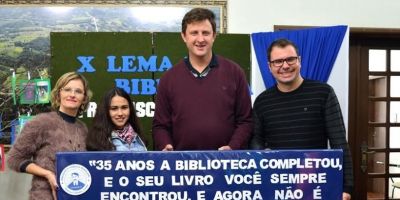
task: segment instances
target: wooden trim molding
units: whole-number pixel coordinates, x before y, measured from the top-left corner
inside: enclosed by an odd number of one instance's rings
[[[379,28],[359,27],[350,27],[350,38],[354,36],[358,37],[371,38],[383,37],[388,38],[400,38],[400,29],[396,28]],[[318,26],[304,26],[284,25],[274,25],[274,31],[288,30],[299,29],[311,28],[316,27],[320,27]]]

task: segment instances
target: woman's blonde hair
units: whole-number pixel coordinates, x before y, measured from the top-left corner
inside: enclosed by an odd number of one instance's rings
[[[82,112],[85,111],[90,100],[92,96],[92,92],[89,88],[88,82],[84,76],[75,72],[68,72],[64,74],[57,80],[57,81],[54,87],[51,92],[51,105],[54,110],[58,110],[60,106],[61,101],[60,98],[60,93],[61,89],[67,85],[71,80],[81,80],[83,84],[84,88],[84,99],[78,111],[78,116],[84,113]]]

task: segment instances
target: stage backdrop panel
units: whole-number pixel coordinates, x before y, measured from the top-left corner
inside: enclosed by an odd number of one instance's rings
[[[53,32],[50,34],[51,56],[51,85],[54,86],[57,79],[66,72],[73,71],[80,71],[88,80],[91,88],[94,94],[92,101],[89,105],[88,111],[83,114],[82,120],[89,125],[101,98],[105,91],[115,86],[125,89],[131,96],[136,105],[137,113],[140,119],[150,149],[152,149],[151,132],[151,125],[155,107],[154,100],[159,79],[163,73],[187,55],[187,49],[181,38],[180,33],[156,32],[158,33],[142,32]],[[250,70],[250,36],[246,34],[218,34],[214,46],[214,50],[216,54],[224,56],[238,63],[242,67],[246,74],[249,82]]]

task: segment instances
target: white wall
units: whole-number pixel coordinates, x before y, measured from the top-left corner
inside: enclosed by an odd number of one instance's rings
[[[314,26],[347,25],[351,27],[388,28],[400,28],[400,0],[385,0],[381,1],[375,0],[305,0],[298,1],[294,0],[228,0],[228,7],[227,11],[228,17],[228,33],[247,33],[273,31],[273,25],[289,25]]]

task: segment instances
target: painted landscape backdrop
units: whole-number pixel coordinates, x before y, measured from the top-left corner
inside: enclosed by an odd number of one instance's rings
[[[19,115],[24,115],[28,113],[36,114],[49,109],[49,104],[28,105],[19,105],[19,99],[14,105],[12,97],[13,91],[11,85],[11,79],[13,72],[15,72],[17,81],[30,78],[51,78],[50,65],[50,32],[180,32],[181,28],[181,20],[185,13],[192,8],[187,6],[173,7],[149,6],[131,6],[91,7],[87,6],[81,7],[44,7],[24,6],[20,7],[12,6],[4,6],[0,8],[0,127],[0,143],[9,143],[7,135],[10,131],[11,121],[18,119]],[[209,7],[217,16],[217,31],[220,31],[220,26],[221,7]],[[17,99],[21,92],[17,86],[16,95]]]

